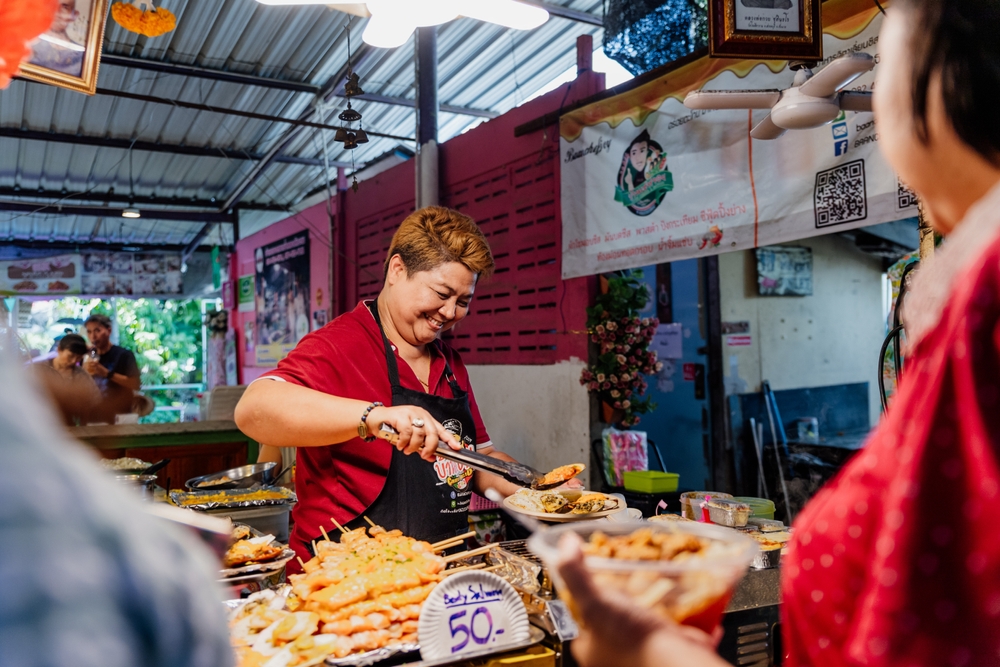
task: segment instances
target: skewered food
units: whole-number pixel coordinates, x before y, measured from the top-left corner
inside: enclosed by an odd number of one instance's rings
[[[285,604],[278,611],[264,603],[240,612],[231,621],[234,645],[240,646],[240,664],[246,667],[267,658],[275,664],[303,667],[321,662],[327,657],[339,657],[398,644],[416,644],[417,621],[424,601],[444,575],[447,559],[434,553],[432,545],[403,535],[400,531],[375,526],[369,529],[361,528],[343,533],[339,542],[325,541],[316,543],[316,556],[303,564],[304,573],[290,576],[291,592]]]

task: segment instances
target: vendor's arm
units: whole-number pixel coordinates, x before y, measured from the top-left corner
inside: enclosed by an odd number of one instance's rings
[[[489,473],[482,471],[476,471],[474,475],[473,488],[476,493],[483,496],[486,496],[486,490],[492,488],[505,497],[511,495],[517,491],[520,487],[495,474]],[[478,453],[485,454],[502,461],[517,462],[514,458],[503,452],[496,449],[491,445],[487,446],[482,446],[477,449]]]
[[[289,382],[266,378],[251,383],[237,405],[234,418],[241,431],[257,441],[276,447],[312,447],[343,443],[357,437],[361,418],[371,403],[364,401],[335,396]],[[374,407],[365,420],[370,433],[377,435],[380,424],[387,423],[399,433],[398,448],[408,455],[419,451],[422,458],[433,462],[439,441],[445,439],[455,448],[460,447],[449,432],[425,410],[416,406],[405,405],[390,407]],[[416,429],[413,425],[414,420],[423,420],[425,426]]]

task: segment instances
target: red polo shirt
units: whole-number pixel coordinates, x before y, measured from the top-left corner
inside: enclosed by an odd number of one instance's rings
[[[391,445],[382,439],[368,442],[356,437],[344,443],[318,447],[303,447],[296,450],[296,491],[299,501],[292,512],[295,524],[291,544],[305,559],[304,545],[320,534],[320,526],[332,531],[331,516],[343,524],[361,515],[382,491],[391,457]],[[353,311],[343,314],[322,328],[305,336],[276,369],[262,376],[286,381],[336,396],[391,405],[391,391],[383,341],[378,327],[365,302],[361,302]],[[457,352],[443,342],[440,353],[433,345],[429,382],[431,394],[453,398],[450,386],[444,377],[445,361],[449,364],[460,387],[469,393],[470,405],[477,432],[473,436],[479,449],[491,444],[476,402],[466,368]],[[422,391],[423,387],[411,368],[399,355],[394,346],[401,385],[409,390]]]

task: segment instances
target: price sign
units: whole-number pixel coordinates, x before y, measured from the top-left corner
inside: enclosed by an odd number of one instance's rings
[[[472,652],[502,650],[504,645],[522,642],[529,638],[529,624],[526,610],[520,596],[512,586],[500,577],[488,572],[471,571],[450,576],[434,589],[424,604],[418,624],[418,635],[421,648],[421,657],[425,660],[433,660]]]

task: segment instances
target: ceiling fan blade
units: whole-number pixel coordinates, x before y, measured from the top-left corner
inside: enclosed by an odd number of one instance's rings
[[[769,109],[781,98],[781,91],[775,90],[748,90],[744,91],[735,90],[731,91],[693,91],[687,94],[683,102],[686,107],[692,109]]]
[[[839,57],[826,65],[800,86],[799,91],[806,95],[814,97],[830,97],[867,71],[871,70],[875,66],[874,58],[866,53],[857,53]]]
[[[845,91],[840,93],[839,98],[839,105],[841,109],[847,111],[872,112],[872,92]]]
[[[750,134],[753,138],[761,140],[770,140],[775,139],[784,134],[785,129],[778,126],[774,123],[769,112],[769,114],[753,128]]]

